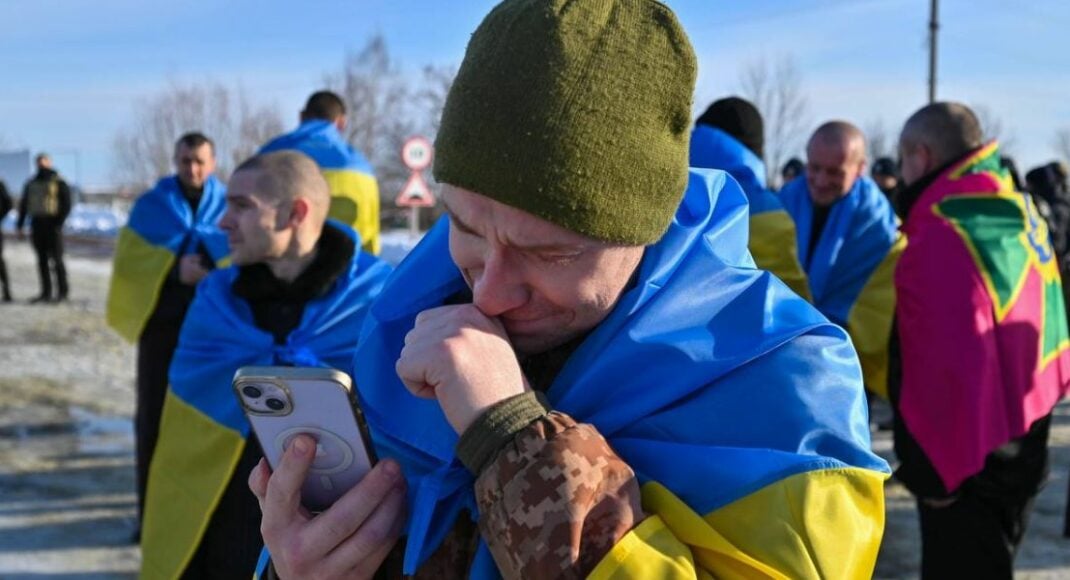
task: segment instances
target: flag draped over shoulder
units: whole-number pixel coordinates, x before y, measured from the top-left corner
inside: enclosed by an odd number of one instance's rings
[[[276,344],[272,335],[254,325],[251,307],[230,290],[239,273],[237,267],[214,272],[201,284],[185,321],[170,373],[170,387],[164,409],[159,438],[150,471],[142,536],[143,577],[178,578],[188,564],[243,451],[250,427],[230,386],[236,369],[245,366],[324,366],[348,371],[368,306],[381,289],[391,269],[384,262],[358,250],[348,271],[341,276],[327,295],[307,303],[300,325],[289,335],[285,344]]]
[[[119,231],[106,309],[106,322],[129,342],[136,342],[156,307],[162,287],[175,263],[182,255],[195,253],[202,247],[219,268],[228,264],[229,252],[225,235],[217,226],[225,210],[225,185],[212,175],[207,181],[195,213],[182,194],[177,176],[170,176],[160,180],[155,187],[137,199],[127,224]]]
[[[1046,226],[1028,194],[1015,192],[1011,177],[1000,165],[997,143],[993,142],[946,170],[922,194],[903,225],[910,242],[899,263],[895,277],[899,299],[897,310],[903,369],[898,408],[908,431],[921,447],[949,492],[957,488],[965,479],[981,470],[990,451],[1026,433],[1034,421],[1047,415],[1066,392],[1070,376],[1070,349],[1060,275]]]
[[[720,576],[818,573],[834,578],[871,573],[883,530],[883,483],[888,471],[886,463],[871,453],[860,369],[847,335],[769,273],[755,269],[747,249],[747,201],[737,184],[721,171],[692,170],[689,188],[666,235],[645,251],[635,286],[624,293],[613,311],[576,350],[546,393],[553,407],[595,427],[641,478],[644,510],[652,515],[620,542],[598,568],[607,575],[658,576],[666,562],[687,563]],[[400,382],[393,368],[418,312],[441,305],[467,287],[448,254],[448,221],[441,221],[401,265],[368,315],[355,361],[356,381],[379,456],[396,458],[402,465],[411,493],[405,571],[411,574],[439,545],[465,508],[474,514],[473,477],[454,456],[457,437],[435,401],[414,398]],[[494,578],[498,572],[484,544],[473,562],[472,578]]]
[[[690,163],[691,167],[724,170],[739,183],[747,197],[749,205],[749,236],[748,247],[758,267],[776,275],[800,296],[809,299],[810,293],[807,280],[798,257],[795,225],[776,195],[767,189],[764,162],[741,143],[722,130],[704,125],[697,125],[692,133],[690,143]]]
[[[363,250],[378,256],[380,250],[379,199],[379,187],[371,165],[363,155],[348,144],[332,122],[324,120],[310,120],[303,123],[293,132],[277,137],[262,147],[259,154],[282,150],[297,150],[312,158],[319,166],[327,182],[332,196],[329,216],[357,230],[363,242]]]
[[[813,304],[831,320],[847,329],[859,354],[867,388],[887,398],[888,346],[895,309],[895,291],[893,277],[897,261],[908,241],[898,233],[898,221],[891,205],[875,183],[867,177],[860,177],[847,195],[832,206],[822,233],[812,251],[810,247],[814,209],[806,179],[797,177],[779,192],[780,199],[795,222],[798,250],[808,277]]]

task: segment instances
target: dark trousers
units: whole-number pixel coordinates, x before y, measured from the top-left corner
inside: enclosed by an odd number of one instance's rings
[[[52,274],[55,274],[57,293],[55,297],[62,299],[67,297],[69,288],[63,257],[62,226],[50,224],[38,224],[36,219],[32,228],[31,239],[37,258],[41,292],[40,296],[44,298],[53,298]]]
[[[11,299],[10,284],[6,264],[3,258],[3,235],[0,233],[0,290],[4,299]]]
[[[188,580],[216,580],[243,579],[252,577],[263,543],[260,532],[261,512],[257,500],[248,487],[248,476],[263,455],[254,435],[250,433],[244,451],[190,563],[181,577]]]
[[[172,320],[159,321],[151,319],[139,339],[137,357],[137,396],[135,416],[136,444],[136,464],[138,493],[139,519],[143,513],[150,464],[158,438],[163,406],[169,382],[168,371],[178,342],[182,318]]]
[[[922,538],[922,579],[966,578],[977,579],[1012,579],[1014,556],[1025,532],[1034,498],[1008,499],[987,498],[966,492],[956,502],[946,508],[931,508],[918,501]]]

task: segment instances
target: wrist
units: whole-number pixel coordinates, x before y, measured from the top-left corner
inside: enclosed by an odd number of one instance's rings
[[[469,470],[478,476],[482,471],[497,455],[499,451],[515,437],[517,433],[535,421],[547,415],[551,409],[543,394],[529,391],[505,399],[493,405],[481,413],[461,435],[456,447],[457,457]]]

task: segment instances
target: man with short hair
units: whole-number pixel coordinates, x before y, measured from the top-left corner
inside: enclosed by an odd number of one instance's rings
[[[899,143],[903,177],[904,231],[910,241],[897,266],[897,337],[892,346],[901,353],[901,368],[893,367],[890,395],[895,409],[895,451],[901,463],[895,476],[917,497],[922,539],[922,578],[1012,578],[1014,554],[1024,534],[1032,502],[1047,474],[1047,441],[1053,407],[1065,393],[1070,382],[1070,344],[1058,268],[1046,227],[1029,195],[1014,190],[1009,174],[1000,162],[997,142],[984,144],[980,124],[972,111],[960,103],[940,102],[921,108],[904,124]]]
[[[10,290],[10,283],[6,266],[3,257],[3,236],[0,231],[0,289],[2,289],[2,302],[12,302],[12,297]],[[13,207],[13,200],[9,194],[5,183],[0,179],[0,225],[8,213]]]
[[[766,169],[763,161],[764,125],[760,112],[753,104],[739,97],[729,97],[713,102],[697,120],[691,135],[689,161],[691,167],[724,170],[738,182],[747,196],[750,209],[749,225],[750,229],[748,246],[759,268],[772,272],[803,298],[810,296],[805,274],[799,262],[794,224],[776,195],[766,188]]]
[[[63,225],[71,210],[72,202],[69,187],[53,168],[51,159],[45,152],[36,155],[37,174],[25,184],[20,202],[16,229],[20,238],[26,219],[30,218],[31,240],[37,259],[41,293],[31,303],[63,302],[68,298],[69,289],[63,256]],[[53,294],[53,273],[55,278],[56,293]]]
[[[797,179],[780,190],[780,199],[795,222],[799,255],[807,275],[813,303],[828,319],[848,330],[859,354],[867,387],[879,395],[886,395],[888,344],[895,305],[895,297],[892,277],[896,261],[906,242],[899,236],[897,218],[889,201],[865,173],[866,165],[864,136],[857,127],[844,121],[831,121],[819,127],[808,141],[805,179]]]
[[[214,143],[202,133],[192,132],[181,136],[175,143],[173,161],[177,173],[160,179],[154,187],[141,195],[134,204],[128,222],[120,231],[116,248],[106,310],[107,323],[126,340],[137,343],[137,401],[135,415],[139,517],[143,510],[148,471],[159,430],[159,424],[168,383],[167,374],[177,343],[182,322],[194,297],[196,286],[213,268],[227,264],[228,254],[225,235],[217,226],[225,208],[225,186],[215,175]]]
[[[898,192],[901,188],[897,167],[895,161],[889,157],[880,157],[873,162],[870,173],[871,177],[888,199],[894,208],[896,204],[896,197]]]
[[[780,174],[781,182],[781,188],[802,175],[805,171],[805,166],[800,159],[793,157],[786,162],[781,169]]]
[[[475,32],[444,107],[434,169],[449,217],[434,227],[400,267],[370,311],[354,361],[355,380],[380,462],[355,488],[313,519],[299,508],[298,491],[314,455],[312,439],[298,436],[272,474],[263,463],[249,478],[265,512],[262,530],[280,578],[352,577],[485,578],[670,577],[865,577],[871,574],[883,528],[884,463],[869,451],[860,371],[848,337],[771,274],[754,268],[747,247],[747,200],[736,182],[717,170],[689,172],[686,164],[697,59],[673,12],[654,0],[506,0],[494,8]]]
[[[354,228],[360,235],[364,250],[375,255],[380,253],[379,188],[372,167],[362,153],[351,146],[343,136],[347,123],[345,102],[335,93],[324,90],[312,94],[300,114],[300,126],[293,132],[277,137],[262,147],[260,153],[291,149],[300,151],[313,159],[320,167],[331,191],[330,217]]]
[[[331,194],[314,161],[297,151],[283,151],[255,156],[241,164],[232,175],[226,195],[226,211],[218,224],[227,233],[233,267],[211,272],[200,285],[183,327],[170,372],[170,386],[164,408],[160,436],[150,472],[142,541],[143,573],[147,577],[238,578],[251,574],[261,547],[259,506],[245,484],[245,476],[262,454],[256,443],[249,440],[249,426],[230,387],[234,372],[242,366],[325,366],[348,370],[368,305],[378,293],[390,268],[356,246],[356,234],[346,225],[327,220]]]

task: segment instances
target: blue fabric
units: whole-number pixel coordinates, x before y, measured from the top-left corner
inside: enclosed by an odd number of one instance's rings
[[[836,323],[845,325],[850,311],[872,273],[885,257],[897,238],[898,221],[891,205],[875,183],[869,177],[860,177],[846,196],[833,205],[820,238],[808,263],[804,263],[814,302],[818,309]],[[787,184],[779,193],[780,198],[796,225],[798,252],[803,261],[810,253],[810,243],[813,218],[813,206],[805,177],[800,177]]]
[[[739,141],[720,129],[704,125],[696,125],[692,133],[690,143],[690,165],[695,168],[718,169],[728,172],[741,186],[748,199],[751,215],[772,211],[782,210],[783,206],[775,194],[766,187],[766,168],[764,162]]]
[[[660,241],[646,249],[635,285],[570,358],[547,393],[552,407],[595,426],[644,481],[659,480],[701,514],[713,510],[789,475],[826,467],[855,466],[888,472],[887,464],[869,451],[869,432],[858,359],[846,335],[769,273],[754,269],[747,248],[747,201],[740,187],[722,171],[692,171],[687,192],[670,228]],[[448,253],[448,220],[440,221],[400,266],[369,313],[355,360],[356,381],[379,456],[400,461],[409,484],[410,504],[405,572],[410,574],[437,548],[464,508],[476,515],[472,476],[455,458],[456,435],[435,401],[414,398],[399,381],[393,368],[418,312],[438,305],[467,287]],[[475,560],[472,578],[494,578],[498,572],[484,544]]]
[[[127,225],[150,244],[165,247],[177,256],[194,253],[202,246],[214,261],[218,261],[230,255],[225,233],[217,226],[225,210],[225,185],[213,175],[207,179],[195,214],[182,193],[177,176],[171,176],[160,179],[155,186],[140,197],[131,212]]]
[[[325,120],[311,120],[303,123],[293,132],[277,137],[262,147],[258,153],[265,153],[282,150],[297,150],[309,156],[323,169],[351,170],[371,175],[374,171],[366,158],[347,143],[333,123]]]
[[[184,323],[169,375],[172,392],[219,423],[247,437],[249,426],[230,387],[235,371],[240,367],[254,365],[324,366],[349,371],[354,347],[370,303],[379,293],[391,270],[387,264],[360,250],[357,244],[357,253],[347,271],[339,278],[326,296],[307,303],[300,324],[288,337],[285,345],[276,345],[272,335],[256,326],[249,304],[230,290],[238,274],[237,266],[214,271],[201,283]],[[333,225],[339,229],[350,230],[344,226]]]

